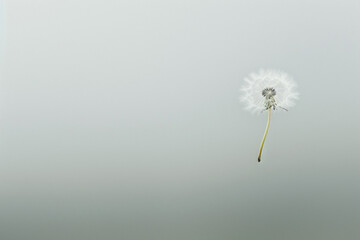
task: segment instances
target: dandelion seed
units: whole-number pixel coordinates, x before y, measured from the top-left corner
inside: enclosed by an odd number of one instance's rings
[[[259,72],[250,74],[248,78],[245,78],[245,85],[241,89],[242,93],[241,100],[246,105],[246,109],[254,113],[259,113],[264,111],[268,111],[268,119],[264,135],[260,147],[258,158],[258,162],[260,162],[263,147],[269,128],[271,116],[271,110],[275,110],[279,108],[288,111],[289,108],[295,105],[294,100],[298,99],[298,94],[296,91],[296,83],[286,73],[275,70],[260,70]]]

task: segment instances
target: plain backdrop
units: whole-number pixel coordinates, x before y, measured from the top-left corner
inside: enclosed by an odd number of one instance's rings
[[[356,239],[360,237],[359,149],[360,39],[360,2],[356,0],[301,0],[187,0],[183,1],[161,0],[2,0],[0,12],[0,239],[5,240],[143,240],[158,240],[315,239],[319,240]],[[274,68],[288,72],[299,85],[300,99],[289,112],[279,110],[274,113],[261,163],[257,163],[257,153],[266,123],[266,114],[254,115],[245,111],[239,101],[239,91],[244,77],[260,68]]]

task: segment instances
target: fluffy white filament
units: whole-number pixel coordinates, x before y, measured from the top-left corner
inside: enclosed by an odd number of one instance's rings
[[[263,95],[262,96],[262,91],[267,88],[271,88],[275,89],[276,93],[274,97],[277,107],[287,109],[294,106],[294,100],[298,99],[298,94],[296,91],[296,84],[288,74],[284,72],[276,70],[260,70],[259,72],[250,74],[249,77],[245,78],[245,83],[241,89],[242,94],[240,100],[245,104],[245,108],[250,111],[256,113],[263,112],[261,111],[266,110],[265,103],[265,99]]]

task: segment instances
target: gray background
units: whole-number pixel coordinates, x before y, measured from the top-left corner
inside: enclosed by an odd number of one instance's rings
[[[360,239],[359,149],[360,4],[358,0],[287,1],[221,0],[212,1],[122,0],[5,0],[1,6],[0,95],[0,239],[5,240],[83,240],[114,239],[129,240],[308,239]],[[263,154],[263,162],[257,164],[257,153],[266,122],[267,114],[253,115],[243,110],[238,98],[243,77],[261,67],[281,69],[292,75],[299,85],[300,101],[288,112],[277,111],[274,115]]]

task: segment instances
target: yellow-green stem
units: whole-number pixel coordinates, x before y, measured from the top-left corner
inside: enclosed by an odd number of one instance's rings
[[[261,144],[258,157],[258,162],[262,161],[261,160],[261,156],[264,143],[268,132],[270,123],[271,115],[271,108],[269,108],[268,111],[268,120],[266,128]]]

